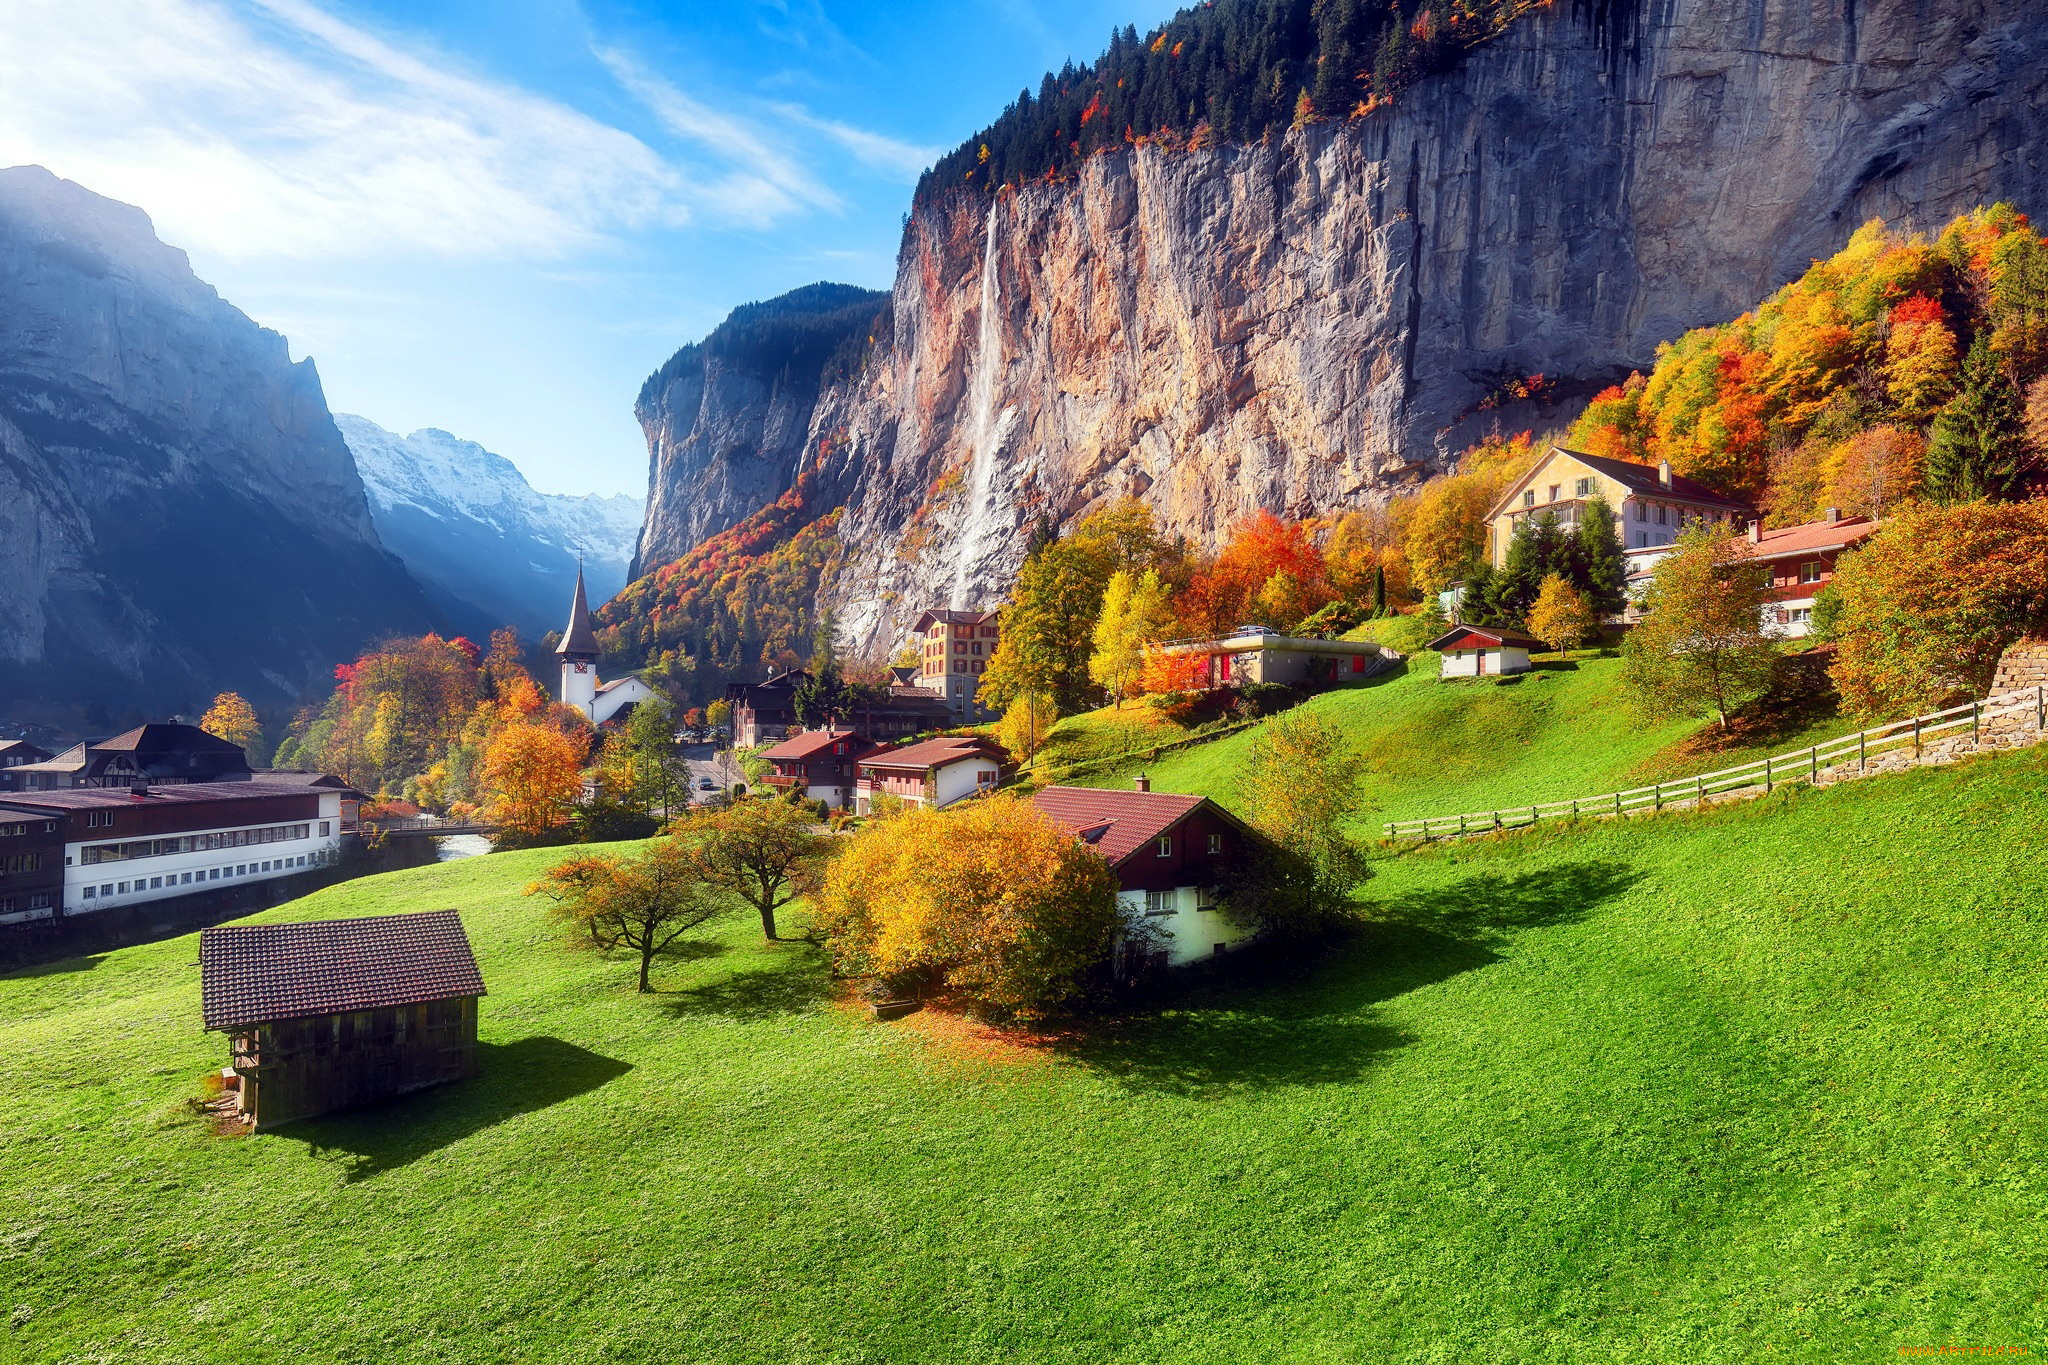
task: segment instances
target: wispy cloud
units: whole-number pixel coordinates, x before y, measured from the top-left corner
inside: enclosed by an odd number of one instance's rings
[[[798,105],[778,103],[770,107],[790,122],[826,136],[866,166],[891,178],[911,183],[941,155],[941,149],[914,145],[837,121],[818,117]]]
[[[719,111],[648,71],[628,53],[615,48],[598,48],[595,53],[622,87],[648,109],[673,136],[733,163],[733,169],[704,188],[705,194],[731,216],[758,221],[770,220],[806,206],[837,210],[842,203],[783,142],[756,123]]]
[[[490,259],[565,256],[590,248],[621,232],[725,218],[753,226],[840,202],[791,156],[750,125],[616,60],[611,68],[691,150],[688,156],[665,155],[640,138],[551,98],[467,72],[451,58],[369,32],[302,0],[95,0],[88,13],[74,0],[0,0],[0,162],[38,162],[97,191],[146,206],[167,238],[233,259],[357,257],[398,254]]]

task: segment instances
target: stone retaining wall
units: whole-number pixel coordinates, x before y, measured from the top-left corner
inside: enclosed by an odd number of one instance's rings
[[[2048,685],[2048,640],[2030,639],[2014,643],[2001,658],[1992,687],[1993,694]]]

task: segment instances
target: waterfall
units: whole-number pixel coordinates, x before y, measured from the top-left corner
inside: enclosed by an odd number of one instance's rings
[[[966,509],[958,533],[950,608],[966,610],[971,571],[984,554],[991,526],[990,489],[995,461],[1014,411],[1006,411],[999,420],[995,413],[996,391],[1001,364],[1000,293],[996,259],[998,199],[992,200],[986,224],[976,359],[970,398],[973,450],[969,472]]]

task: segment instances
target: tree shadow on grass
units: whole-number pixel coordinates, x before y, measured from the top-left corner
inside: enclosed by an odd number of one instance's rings
[[[1616,862],[1585,861],[1516,876],[1479,874],[1445,887],[1381,901],[1372,921],[1311,957],[1298,952],[1250,951],[1202,965],[1209,978],[1188,984],[1171,1007],[1079,1030],[1054,1042],[1055,1049],[1133,1089],[1207,1099],[1276,1088],[1351,1083],[1414,1037],[1375,1016],[1375,1005],[1498,961],[1497,947],[1517,931],[1570,922],[1643,881],[1643,874]]]
[[[95,954],[68,958],[32,966],[0,970],[0,975],[8,979],[25,979],[70,974],[92,970],[105,961],[106,953]]]
[[[1586,860],[1511,876],[1489,873],[1475,874],[1452,884],[1409,893],[1377,903],[1378,917],[1472,943],[1499,942],[1522,930],[1575,922],[1601,903],[1620,896],[1644,880],[1646,875],[1616,861]]]
[[[1058,1040],[1056,1050],[1134,1090],[1213,1100],[1247,1092],[1354,1082],[1392,1051],[1413,1041],[1412,1035],[1373,1016],[1373,1005],[1495,961],[1485,947],[1414,926],[1373,924],[1326,948],[1313,962],[1296,953],[1247,951],[1216,962],[1211,979],[1188,986],[1171,1007],[1097,1025]]]
[[[821,945],[810,941],[783,940],[784,946],[792,950],[785,961],[775,966],[734,972],[706,985],[665,993],[659,1003],[673,1016],[715,1018],[739,1022],[759,1022],[816,1008],[832,998],[836,991],[825,967]]]
[[[400,1097],[350,1112],[300,1121],[276,1130],[275,1137],[306,1142],[312,1157],[340,1165],[349,1184],[401,1167],[514,1117],[546,1108],[596,1089],[632,1069],[631,1064],[606,1057],[555,1037],[537,1036],[508,1044],[478,1043],[479,1074],[475,1078]]]

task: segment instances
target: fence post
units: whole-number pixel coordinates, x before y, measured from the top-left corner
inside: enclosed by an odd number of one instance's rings
[[[1866,748],[1867,740],[1867,732],[1859,732],[1858,736],[1859,748],[1859,773],[1867,772],[1867,752]]]
[[[1615,794],[1615,814],[1618,819],[1623,815],[1622,805],[1622,797],[1618,790]]]
[[[1817,745],[1810,748],[1810,782],[1817,783]]]
[[[2044,727],[2044,690],[2042,685],[2037,684],[2036,692],[2037,714],[2036,725],[2037,731],[2048,727]]]
[[[1766,795],[1770,794],[1772,790],[1772,777],[1773,757],[1767,757],[1765,764],[1766,769],[1765,777]]]
[[[1502,829],[1502,823],[1501,812],[1495,811],[1493,814],[1493,827],[1496,833]]]
[[[1917,716],[1913,720],[1913,738],[1914,754],[1916,761],[1921,755],[1921,718]]]
[[[1531,825],[1532,829],[1539,822],[1539,818],[1536,806],[1532,805],[1530,809],[1531,817]]]
[[[1579,817],[1579,803],[1575,798],[1572,803],[1572,818],[1576,821]]]
[[[1696,777],[1696,810],[1704,810],[1704,776]]]
[[[1661,813],[1661,783],[1653,784],[1653,811],[1657,813]]]
[[[1973,741],[1977,740],[1980,736],[1981,730],[1981,700],[1973,696],[1972,705]]]
[[[1466,832],[1466,816],[1462,813],[1458,819],[1458,831],[1461,836]]]

